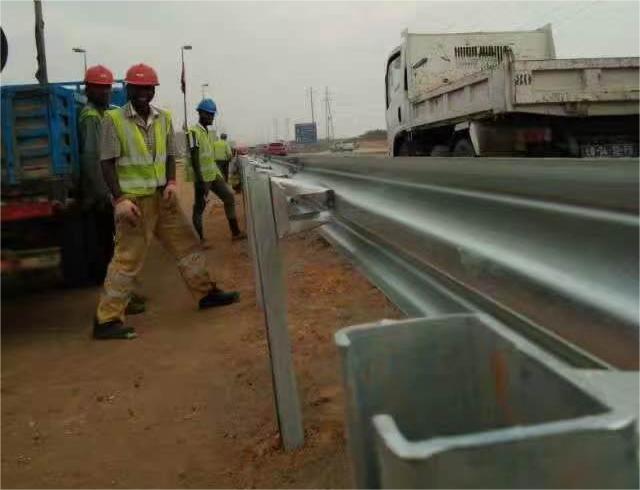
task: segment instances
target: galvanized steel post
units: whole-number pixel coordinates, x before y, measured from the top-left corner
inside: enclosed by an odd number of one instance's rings
[[[256,290],[261,302],[266,324],[278,425],[285,450],[292,450],[304,444],[304,434],[296,381],[293,367],[286,315],[286,294],[283,278],[282,263],[278,246],[278,238],[271,194],[271,184],[268,174],[262,173],[246,161],[242,165],[248,211],[248,225],[256,273]]]

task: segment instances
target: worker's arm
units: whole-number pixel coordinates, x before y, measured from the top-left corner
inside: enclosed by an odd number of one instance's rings
[[[231,148],[229,144],[230,143],[226,143],[227,160],[231,160],[233,153]]]
[[[176,178],[176,156],[175,135],[171,119],[169,119],[167,138],[166,146],[167,148],[166,173],[166,177],[167,183],[171,181],[175,182]]]
[[[111,191],[114,201],[114,214],[116,222],[124,220],[135,226],[138,222],[141,215],[140,210],[132,200],[128,198],[124,198],[118,182],[116,164],[117,158],[101,159],[101,165],[105,182]]]
[[[117,158],[121,156],[121,150],[120,143],[118,139],[113,120],[107,115],[103,120],[101,131],[100,146],[100,155],[102,174],[105,183],[115,200],[119,199],[122,195],[118,179],[116,165]]]
[[[120,188],[118,179],[117,175],[116,164],[116,158],[111,158],[113,159],[101,160],[102,176],[103,174],[104,181],[114,199],[117,200],[122,196],[122,192]]]
[[[188,137],[190,152],[190,161],[193,169],[194,177],[194,182],[197,184],[202,183],[204,180],[202,175],[201,168],[199,160],[199,151],[198,142],[194,133],[190,132]]]
[[[104,207],[109,203],[110,197],[110,193],[103,177],[100,161],[100,142],[101,122],[98,117],[86,117],[79,123],[80,141],[81,177],[82,201],[87,208],[96,205],[100,207]]]

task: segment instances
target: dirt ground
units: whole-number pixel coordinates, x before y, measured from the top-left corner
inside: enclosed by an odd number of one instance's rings
[[[241,303],[229,307],[200,312],[182,283],[172,260],[156,243],[152,247],[142,275],[142,291],[149,297],[148,312],[129,319],[140,335],[135,341],[96,342],[90,339],[91,324],[99,289],[52,290],[2,302],[2,488],[121,488],[264,487],[299,488],[352,486],[345,441],[344,410],[338,353],[332,335],[340,327],[385,318],[400,317],[398,312],[380,293],[346,263],[314,232],[288,240],[283,246],[289,295],[288,309],[294,360],[307,440],[303,449],[287,454],[280,448],[274,411],[268,353],[262,313],[256,306],[251,265],[246,242],[232,243],[220,204],[209,207],[204,229],[216,246],[207,252],[210,268],[223,288],[237,288],[242,296]],[[181,201],[185,210],[191,210],[192,190],[181,184]]]

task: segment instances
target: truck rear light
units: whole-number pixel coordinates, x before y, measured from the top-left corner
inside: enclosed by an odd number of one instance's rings
[[[534,144],[547,143],[552,140],[552,132],[550,128],[527,128],[519,130],[521,138],[518,138],[526,143]]]
[[[49,216],[53,214],[54,207],[52,203],[47,201],[43,202],[36,202],[4,203],[0,208],[0,221],[3,222],[15,221],[33,218]]]

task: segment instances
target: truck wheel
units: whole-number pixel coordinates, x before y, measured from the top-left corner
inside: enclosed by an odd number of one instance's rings
[[[455,157],[476,157],[475,151],[471,140],[467,137],[460,139],[456,142],[452,154]]]
[[[436,145],[431,149],[430,156],[433,157],[448,157],[451,155],[448,147],[444,145]]]

